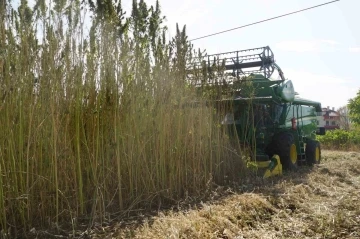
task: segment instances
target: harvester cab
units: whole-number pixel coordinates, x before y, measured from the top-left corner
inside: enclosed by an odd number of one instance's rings
[[[306,164],[311,166],[320,162],[321,156],[320,143],[315,140],[316,134],[325,134],[324,129],[317,127],[317,113],[321,111],[321,103],[302,98],[295,91],[292,81],[286,79],[281,69],[275,62],[273,53],[269,46],[257,48],[223,53],[207,56],[193,64],[188,77],[195,85],[205,85],[214,89],[227,87],[232,89],[231,94],[216,100],[221,109],[225,111],[222,125],[228,129],[230,137],[234,137],[249,148],[251,152],[249,165],[258,169],[264,168],[264,178],[282,173],[282,169],[295,170],[299,165]],[[276,80],[271,77],[276,70],[279,76]],[[201,74],[201,77],[193,77],[197,74]]]

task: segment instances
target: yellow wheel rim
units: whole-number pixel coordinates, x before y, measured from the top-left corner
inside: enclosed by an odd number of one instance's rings
[[[320,158],[320,151],[319,147],[316,147],[315,154],[315,161],[318,162],[319,162]]]
[[[297,160],[297,154],[296,145],[294,144],[292,144],[290,148],[290,159],[293,164],[295,164]]]

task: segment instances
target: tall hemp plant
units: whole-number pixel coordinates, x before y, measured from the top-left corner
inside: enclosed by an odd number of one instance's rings
[[[186,79],[186,67],[188,62],[196,58],[187,39],[185,26],[181,31],[178,26],[176,36],[169,41],[166,37],[167,29],[164,25],[159,2],[149,7],[144,0],[133,1],[132,10],[129,16],[124,12],[120,1],[100,1],[36,0],[34,7],[29,7],[27,0],[22,0],[17,10],[3,0],[0,3],[0,77],[1,84],[0,121],[2,128],[0,132],[0,230],[1,236],[15,237],[26,233],[33,228],[54,226],[74,228],[85,221],[90,224],[123,215],[130,210],[157,207],[169,203],[173,203],[189,195],[196,197],[202,196],[210,182],[223,183],[225,178],[235,179],[242,174],[242,165],[236,152],[219,124],[220,120],[213,108],[206,105]],[[91,18],[83,14],[88,7],[91,12]]]

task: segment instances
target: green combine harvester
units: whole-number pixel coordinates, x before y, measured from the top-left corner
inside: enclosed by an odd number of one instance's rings
[[[231,137],[237,137],[241,144],[251,149],[251,160],[248,165],[264,169],[264,178],[283,173],[281,169],[290,170],[296,170],[299,165],[312,165],[320,163],[321,155],[320,143],[316,140],[316,134],[324,135],[326,130],[322,127],[317,127],[317,112],[321,112],[321,103],[299,97],[295,90],[291,80],[286,80],[282,71],[275,62],[273,53],[267,45],[266,47],[209,55],[205,59],[192,66],[189,76],[189,80],[196,70],[203,76],[201,81],[192,83],[210,86],[214,89],[228,85],[232,85],[233,92],[230,97],[215,100],[218,106],[225,110],[225,115],[221,125],[228,128]],[[270,78],[276,69],[280,77],[275,80]]]

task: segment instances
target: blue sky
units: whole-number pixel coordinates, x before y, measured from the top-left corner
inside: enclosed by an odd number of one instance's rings
[[[292,80],[296,91],[303,97],[320,101],[324,107],[328,106],[337,108],[348,103],[348,99],[354,97],[360,88],[358,77],[360,73],[360,11],[360,0],[342,0],[335,3],[293,15],[215,36],[199,40],[193,42],[195,47],[207,50],[208,53],[217,53],[269,45],[273,51],[277,62],[284,72],[285,77]],[[191,39],[283,14],[327,2],[327,0],[196,0],[175,1],[171,0],[160,0],[163,14],[166,15],[170,33],[174,33],[176,21],[181,25],[186,24],[189,37]],[[131,6],[131,1],[123,1],[126,7]],[[156,0],[148,0],[147,3],[154,3]]]
[[[337,108],[346,104],[350,98],[355,97],[360,88],[358,77],[360,73],[360,30],[359,26],[360,20],[360,0],[341,0],[335,3],[293,15],[215,36],[192,42],[196,48],[206,49],[209,54],[265,46],[270,46],[274,53],[277,64],[284,70],[285,77],[292,80],[296,91],[303,97],[320,101],[324,107],[328,106]],[[185,0],[181,1],[169,0],[160,0],[161,10],[166,17],[169,30],[169,37],[174,35],[176,23],[187,26],[187,33],[190,39],[199,37],[279,15],[324,3],[330,0],[213,0]],[[122,0],[125,10],[130,14],[132,0]],[[156,0],[145,0],[149,4],[154,4]],[[35,1],[29,0],[30,4]]]

